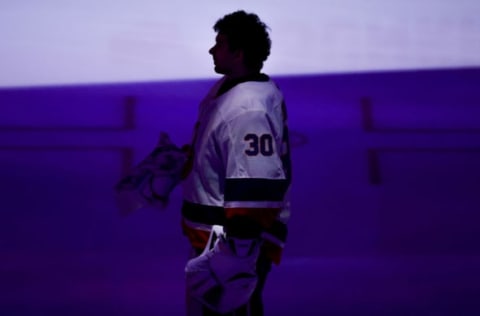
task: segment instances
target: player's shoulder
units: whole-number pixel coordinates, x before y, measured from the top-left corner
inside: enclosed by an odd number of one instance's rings
[[[252,115],[258,115],[263,116],[276,113],[281,106],[283,99],[283,95],[272,80],[269,79],[264,81],[247,81],[237,84],[218,98],[216,100],[218,107],[218,111],[224,122],[228,122],[243,117],[252,117]]]
[[[265,108],[263,107],[269,106],[273,103],[281,102],[283,96],[281,92],[277,87],[274,82],[269,80],[264,82],[262,81],[249,81],[239,84],[233,88],[228,92],[228,96],[229,102],[234,106],[236,105],[247,106],[253,109],[256,107]]]
[[[254,96],[261,96],[280,92],[278,87],[274,81],[270,79],[263,81],[249,81],[243,82],[237,85],[232,91],[236,91],[236,93],[243,93],[247,92],[247,95]]]

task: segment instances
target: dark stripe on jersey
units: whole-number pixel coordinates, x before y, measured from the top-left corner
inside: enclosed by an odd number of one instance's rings
[[[226,201],[283,201],[286,192],[289,184],[287,180],[283,179],[266,179],[244,178],[226,178],[224,200]]]
[[[220,207],[204,205],[193,203],[187,201],[183,201],[182,210],[182,214],[184,218],[190,221],[203,224],[210,225],[220,225],[224,226],[226,220],[224,208]]]

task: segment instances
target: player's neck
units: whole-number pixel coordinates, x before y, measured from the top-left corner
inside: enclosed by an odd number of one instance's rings
[[[253,77],[259,75],[259,71],[254,71],[249,69],[245,67],[240,67],[238,68],[233,70],[228,74],[226,74],[226,80],[229,81],[238,81],[243,79],[244,78]]]
[[[269,80],[268,76],[262,73],[256,72],[244,76],[232,78],[233,77],[224,76],[226,77],[222,84],[218,90],[217,92],[217,96],[218,96],[226,92],[238,84],[249,81],[255,81],[264,82]]]

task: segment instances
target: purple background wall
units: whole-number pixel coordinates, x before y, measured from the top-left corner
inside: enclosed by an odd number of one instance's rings
[[[282,265],[274,269],[265,293],[267,312],[277,315],[402,315],[477,315],[479,311],[480,275],[479,183],[480,177],[480,69],[475,69],[444,70],[281,77],[275,78],[283,90],[289,107],[289,124],[292,131],[294,179],[292,191],[292,215],[289,240]],[[167,131],[178,145],[189,142],[199,100],[213,83],[209,80],[8,89],[0,89],[0,309],[2,315],[76,315],[95,314],[124,315],[183,315],[183,266],[189,250],[179,228],[180,189],[174,190],[170,207],[163,212],[145,209],[126,217],[119,215],[113,202],[112,187],[124,170],[144,157],[154,146],[160,131]]]

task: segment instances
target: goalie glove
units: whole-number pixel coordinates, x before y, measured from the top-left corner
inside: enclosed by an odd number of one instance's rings
[[[188,261],[185,269],[186,273],[186,282],[187,290],[190,295],[212,310],[221,314],[228,313],[246,304],[254,291],[258,280],[256,272],[256,264],[260,250],[260,240],[250,240],[231,238],[227,237],[218,229],[218,225],[213,227],[207,247],[210,245],[212,238],[217,238],[212,249],[206,248],[204,252],[199,256]]]
[[[181,179],[182,172],[186,159],[186,153],[172,143],[167,133],[162,132],[156,148],[129,173],[118,182],[115,187],[116,195],[116,201],[121,213],[127,214],[145,206],[149,206],[161,209],[165,208],[168,204],[168,199],[171,192]]]

